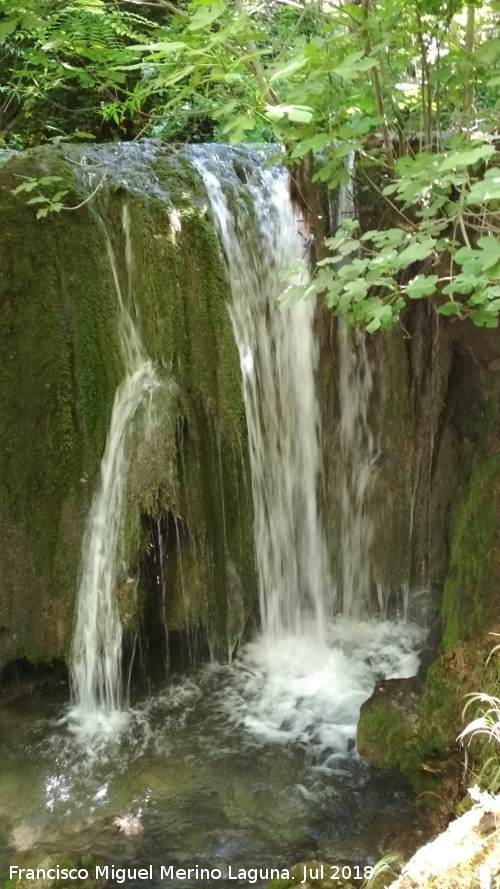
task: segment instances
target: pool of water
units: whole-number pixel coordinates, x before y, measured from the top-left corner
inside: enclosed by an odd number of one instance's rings
[[[209,664],[196,672],[170,675],[148,696],[132,692],[130,710],[110,719],[98,714],[84,720],[68,708],[66,685],[39,693],[11,693],[0,702],[0,883],[8,877],[8,865],[35,866],[48,856],[92,854],[100,862],[128,867],[153,865],[155,886],[160,866],[220,868],[220,886],[236,885],[227,878],[228,869],[281,867],[328,852],[356,864],[373,861],[384,825],[399,825],[411,806],[407,784],[395,774],[370,769],[355,752],[355,726],[361,703],[370,695],[377,679],[414,675],[418,668],[418,652],[426,635],[421,628],[407,623],[337,620],[330,628],[327,642],[320,646],[313,638],[257,639],[244,647],[232,665]],[[168,885],[191,885],[190,880],[172,881]],[[143,881],[127,880],[127,886],[145,885]]]

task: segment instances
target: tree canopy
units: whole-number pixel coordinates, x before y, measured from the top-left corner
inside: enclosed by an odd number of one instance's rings
[[[58,0],[0,0],[1,139],[6,147],[23,147],[57,139],[129,139],[147,135],[167,140],[276,142],[284,144],[288,163],[314,156],[314,178],[330,190],[346,182],[353,151],[363,174],[386,209],[376,229],[365,231],[349,220],[326,241],[327,254],[321,259],[305,294],[324,293],[331,308],[365,324],[370,331],[394,325],[406,300],[435,296],[442,314],[469,317],[478,325],[496,326],[500,302],[500,154],[497,148],[500,74],[500,2],[464,6],[457,0],[360,0],[350,3],[315,0],[183,0]],[[288,300],[304,296],[304,288],[288,288]],[[49,196],[48,208],[61,209]]]

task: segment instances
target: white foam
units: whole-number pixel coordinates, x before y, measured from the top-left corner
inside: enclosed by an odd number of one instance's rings
[[[232,665],[232,676],[223,693],[223,703],[228,719],[241,724],[260,743],[298,743],[307,747],[316,759],[330,759],[332,765],[337,758],[345,757],[352,748],[361,704],[370,696],[377,680],[412,676],[417,672],[419,663],[418,653],[427,632],[414,624],[372,620],[357,621],[339,617],[328,629],[325,643],[320,644],[314,635],[284,635],[278,640],[263,636],[244,647],[240,659]]]

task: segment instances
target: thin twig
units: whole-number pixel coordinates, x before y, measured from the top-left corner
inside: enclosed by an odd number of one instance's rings
[[[68,210],[75,210],[79,209],[85,205],[91,200],[101,187],[109,171],[106,169],[100,181],[91,194],[86,197],[81,203],[75,206],[65,206],[61,209]]]

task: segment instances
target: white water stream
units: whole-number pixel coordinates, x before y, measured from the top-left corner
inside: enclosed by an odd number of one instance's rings
[[[133,256],[128,207],[123,205],[122,224],[125,247],[126,292],[122,289],[119,262],[103,218],[101,221],[118,301],[120,337],[126,376],[116,391],[105,451],[101,463],[101,479],[91,507],[83,542],[81,577],[77,598],[77,612],[72,654],[72,685],[75,705],[71,715],[90,730],[109,730],[123,722],[122,715],[121,648],[122,630],[115,602],[115,589],[120,560],[120,537],[123,515],[123,499],[130,456],[127,449],[133,421],[140,406],[150,407],[153,394],[160,384],[151,362],[147,357],[134,317],[136,313],[133,295]]]
[[[370,553],[372,526],[366,510],[366,496],[372,482],[376,452],[368,417],[373,381],[364,334],[350,332],[341,318],[338,325],[337,355],[339,370],[341,507],[340,538],[336,543],[340,568],[337,591],[331,577],[319,503],[319,491],[322,479],[320,414],[316,391],[317,350],[314,329],[315,304],[302,301],[281,312],[278,299],[285,286],[279,275],[280,269],[299,266],[305,254],[300,219],[294,214],[289,197],[287,176],[283,168],[265,168],[265,158],[239,165],[236,176],[226,154],[199,147],[194,152],[209,198],[226,260],[232,296],[230,312],[240,356],[248,431],[255,519],[255,548],[259,585],[262,632],[259,638],[244,648],[234,666],[232,686],[227,690],[228,712],[261,741],[305,744],[319,768],[328,768],[353,747],[360,705],[370,694],[377,678],[413,675],[418,667],[418,649],[425,634],[415,626],[382,621],[370,616]],[[354,216],[353,200],[348,188],[341,190],[337,211],[337,224]],[[248,209],[248,194],[252,197],[253,213]]]
[[[376,447],[368,416],[373,386],[373,374],[367,351],[365,331],[349,329],[346,319],[340,316],[337,322],[337,350],[339,373],[340,428],[341,515],[340,530],[340,609],[346,617],[360,618],[370,613],[370,582],[370,551],[373,535],[372,523],[367,511],[367,496],[373,479]],[[356,219],[352,188],[352,170],[355,157],[351,153],[347,164],[350,175],[349,183],[339,189],[335,222],[337,228],[345,221]]]
[[[324,642],[326,621],[332,613],[332,587],[317,495],[320,476],[319,413],[315,390],[317,351],[313,330],[314,304],[302,301],[283,313],[277,300],[284,287],[278,273],[304,256],[305,249],[300,232],[301,223],[291,208],[286,173],[281,167],[264,169],[249,164],[245,172],[246,184],[230,173],[225,158],[213,154],[198,165],[208,193],[226,259],[232,296],[230,313],[240,357],[248,432],[255,520],[255,545],[262,627],[266,637],[277,641],[289,632],[299,637],[310,632]],[[231,209],[222,183],[228,186],[237,199],[236,211]],[[243,196],[251,195],[255,218]]]

